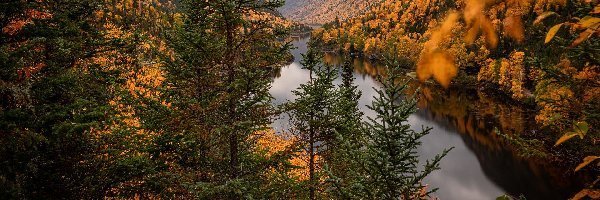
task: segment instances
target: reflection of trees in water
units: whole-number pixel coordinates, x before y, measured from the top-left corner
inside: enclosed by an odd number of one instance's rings
[[[376,76],[381,75],[385,75],[386,70],[385,67],[374,62],[372,62],[368,60],[360,59],[353,59],[352,64],[355,73],[363,75],[368,75],[375,79]],[[342,65],[344,61],[343,57],[333,53],[325,53],[324,57],[324,61],[325,63],[338,66],[338,65]]]
[[[581,187],[583,182],[581,177],[575,177],[569,174],[569,169],[556,166],[547,160],[533,159],[524,159],[518,156],[519,152],[495,133],[496,128],[503,133],[509,135],[523,134],[536,129],[534,115],[519,107],[499,101],[478,91],[469,91],[445,90],[435,87],[422,86],[422,92],[419,104],[420,110],[417,114],[422,117],[437,123],[453,131],[458,132],[467,146],[475,153],[483,170],[488,177],[501,187],[510,193],[515,195],[524,194],[530,199],[564,199],[573,194]]]
[[[269,73],[271,74],[270,76],[274,79],[280,78],[282,74],[281,73],[282,70],[281,67],[276,67],[278,68],[271,68],[269,69]]]

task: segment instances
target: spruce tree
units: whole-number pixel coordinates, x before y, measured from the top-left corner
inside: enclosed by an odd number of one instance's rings
[[[166,75],[164,100],[172,103],[172,108],[162,117],[163,123],[173,125],[157,127],[164,134],[157,139],[158,146],[153,154],[159,155],[168,152],[173,155],[167,159],[176,163],[181,167],[183,178],[180,182],[197,198],[214,199],[267,198],[273,190],[265,189],[269,184],[264,175],[272,169],[278,168],[287,159],[280,157],[266,157],[263,153],[255,151],[259,132],[268,129],[273,114],[269,89],[271,80],[269,70],[283,63],[290,46],[281,40],[286,36],[287,32],[266,20],[247,18],[253,13],[272,10],[282,5],[282,1],[266,1],[244,0],[240,1],[218,0],[185,0],[180,2],[183,8],[183,24],[179,25],[170,37],[170,45],[176,55],[174,59],[166,58]]]
[[[333,82],[337,77],[338,70],[329,65],[321,65],[322,54],[314,49],[310,48],[303,58],[301,62],[305,69],[310,70],[310,79],[308,83],[302,85],[292,93],[297,97],[293,102],[288,103],[287,108],[290,112],[290,119],[293,125],[293,130],[291,130],[300,140],[308,157],[308,181],[306,182],[308,190],[308,196],[303,198],[316,199],[320,199],[320,191],[324,188],[320,187],[321,174],[319,169],[323,164],[323,160],[332,148],[331,143],[335,130],[336,123],[335,110],[334,106],[339,93]]]
[[[421,144],[420,139],[429,133],[429,127],[419,131],[412,130],[408,121],[409,116],[416,111],[416,96],[405,96],[406,83],[398,84],[399,78],[395,70],[388,70],[388,77],[382,81],[382,89],[375,90],[378,94],[369,108],[377,113],[374,118],[368,117],[369,121],[365,124],[367,141],[364,166],[366,175],[363,183],[364,189],[363,194],[366,198],[379,199],[420,199],[436,190],[427,191],[423,184],[423,179],[433,171],[439,169],[440,160],[450,151],[446,150],[425,163],[422,170],[418,169],[419,163],[417,149]]]
[[[365,176],[362,172],[362,158],[366,140],[363,127],[362,120],[363,114],[359,108],[358,102],[362,94],[354,83],[354,68],[351,64],[352,58],[346,57],[341,68],[341,74],[342,82],[339,86],[338,97],[334,104],[334,112],[336,117],[336,121],[334,125],[335,130],[330,145],[330,152],[324,167],[327,174],[327,192],[332,197],[338,199],[348,199],[357,198],[353,193],[361,188],[356,188],[360,184],[356,184]]]

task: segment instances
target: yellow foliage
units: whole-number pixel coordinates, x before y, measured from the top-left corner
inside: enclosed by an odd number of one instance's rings
[[[266,151],[268,156],[270,156],[278,152],[284,151],[290,147],[297,139],[290,135],[276,133],[272,128],[268,130],[259,132],[254,135],[259,139],[257,141],[258,149]]]
[[[345,43],[344,46],[343,50],[344,48],[344,51],[349,52],[352,45],[351,43]]]
[[[329,43],[334,39],[329,33],[330,32],[325,31],[324,33],[323,31],[323,41],[328,44]]]
[[[478,75],[478,81],[483,81],[500,85],[500,89],[512,95],[513,99],[519,100],[523,100],[527,97],[523,88],[524,83],[526,78],[524,62],[525,58],[524,52],[512,52],[508,59],[501,59],[497,61],[489,59],[486,64],[482,66]]]
[[[572,132],[570,132],[560,137],[556,142],[554,146],[556,147],[557,146],[567,141],[576,136],[577,136],[577,134]]]
[[[245,19],[248,20],[265,21],[272,25],[286,27],[284,28],[289,28],[297,24],[297,23],[290,21],[267,12],[255,11],[250,11],[245,15]]]
[[[466,24],[468,30],[464,40],[468,43],[472,43],[476,40],[478,35],[481,30],[486,38],[488,45],[493,48],[497,47],[498,40],[496,32],[494,27],[490,19],[484,14],[484,10],[486,1],[476,0],[467,0],[465,9],[463,13]]]
[[[340,20],[344,20],[349,19],[371,8],[374,3],[373,1],[365,0],[355,0],[351,1],[343,0],[329,0],[325,1],[321,0],[302,0],[297,3],[298,5],[291,7],[284,7],[281,9],[283,14],[288,18],[294,21],[298,21],[307,24],[323,24],[334,21],[337,17]]]
[[[482,65],[478,75],[478,81],[483,82],[483,81],[492,82],[494,81],[495,71],[496,70],[494,70],[497,64],[495,60],[489,59],[487,59],[485,64]]]
[[[600,156],[588,156],[584,158],[583,162],[578,165],[575,170],[575,171],[579,171],[580,170],[594,161],[598,159],[600,159]]]
[[[545,43],[547,43],[551,41],[560,29],[561,28],[563,24],[561,23],[562,24],[558,24],[552,27],[547,34],[546,38],[545,39]]]
[[[570,114],[572,105],[569,99],[573,99],[574,94],[571,89],[565,86],[560,85],[556,83],[551,80],[541,80],[538,86],[545,86],[536,88],[538,95],[535,97],[538,99],[543,99],[546,101],[538,101],[538,105],[541,109],[536,117],[536,121],[544,125],[550,125],[553,121],[560,120],[557,117],[561,119],[567,119],[571,118]],[[554,124],[564,130],[567,127],[562,127],[558,124]]]
[[[377,37],[370,37],[372,38],[368,38],[365,42],[365,44],[363,52],[367,55],[373,55],[378,53],[380,51],[378,50],[383,50],[383,48],[381,45],[381,43]]]
[[[297,138],[292,135],[281,133],[277,133],[271,129],[270,130],[258,132],[254,135],[258,138],[257,146],[257,150],[262,151],[266,151],[268,157],[279,152],[285,151],[290,149],[298,140]],[[290,175],[299,179],[305,181],[309,179],[309,156],[307,150],[302,150],[304,151],[294,153],[294,155],[289,161],[289,163],[299,168],[291,171],[289,175]],[[321,156],[315,155],[315,163],[320,163],[322,160]],[[316,165],[316,170],[320,169],[320,165]],[[271,171],[272,174],[275,171]]]
[[[509,71],[511,67],[509,62],[507,59],[503,59],[500,61],[499,76],[499,80],[497,83],[501,86],[505,88],[509,88],[510,86],[510,73]]]

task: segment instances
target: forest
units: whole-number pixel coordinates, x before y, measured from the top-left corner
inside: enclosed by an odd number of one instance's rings
[[[600,199],[600,37],[600,6],[597,0],[358,0],[351,1],[329,0],[60,0],[4,0],[0,5],[0,199],[455,199],[444,191],[453,185],[436,182],[448,175],[449,163],[466,148],[484,180],[500,186],[483,197],[493,199],[540,199],[545,198]],[[425,154],[432,138],[444,138],[437,131],[458,133],[462,143],[442,143]],[[531,184],[521,187],[518,179],[536,179]],[[291,95],[283,99],[275,91],[282,88]],[[493,178],[501,176],[514,178],[506,183]],[[470,192],[462,197],[479,198]]]

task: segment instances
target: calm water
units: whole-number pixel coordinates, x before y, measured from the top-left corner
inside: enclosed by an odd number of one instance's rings
[[[435,172],[426,179],[426,183],[433,188],[440,188],[434,195],[445,200],[477,200],[494,199],[502,194],[524,195],[529,199],[566,199],[575,193],[582,187],[578,178],[568,172],[571,170],[558,168],[541,160],[531,160],[520,158],[510,145],[494,132],[498,130],[506,134],[524,134],[536,129],[532,115],[507,103],[503,103],[476,91],[445,90],[435,86],[425,86],[418,83],[411,83],[415,88],[420,86],[422,91],[419,102],[419,111],[408,118],[413,129],[420,130],[422,126],[433,127],[431,133],[423,138],[419,153],[422,160],[431,158],[446,148],[455,147],[441,163],[441,170]],[[309,72],[301,68],[299,61],[307,49],[307,39],[301,39],[294,42],[297,49],[292,50],[296,60],[291,64],[281,69],[280,74],[275,79],[270,92],[275,98],[275,104],[279,104],[295,98],[291,91],[308,81]],[[373,113],[364,106],[370,104],[376,94],[373,88],[381,87],[374,77],[384,71],[383,67],[359,60],[353,60],[355,83],[363,94],[359,103],[364,114],[372,117]],[[333,55],[325,55],[324,62],[331,64],[340,64],[342,61],[340,57]],[[288,126],[286,119],[279,119],[274,124],[277,130],[285,130]]]

